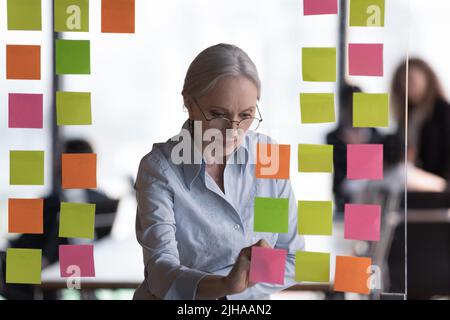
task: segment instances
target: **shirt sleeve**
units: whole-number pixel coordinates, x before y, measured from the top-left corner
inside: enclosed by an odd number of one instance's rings
[[[279,198],[289,198],[289,224],[288,233],[280,233],[274,248],[287,250],[286,266],[285,269],[285,280],[283,285],[279,285],[263,283],[258,283],[241,293],[227,296],[228,299],[267,299],[272,294],[292,286],[299,283],[295,281],[295,254],[296,252],[304,249],[304,237],[297,234],[297,203],[291,184],[290,180],[277,180],[278,194]]]
[[[137,204],[136,231],[137,239],[143,249],[145,272],[144,285],[149,292],[159,298],[170,300],[195,300],[198,283],[207,273],[180,265],[179,255],[175,235],[176,227],[173,203],[173,192],[169,185],[166,170],[161,165],[161,161],[150,154],[141,160],[135,185]]]

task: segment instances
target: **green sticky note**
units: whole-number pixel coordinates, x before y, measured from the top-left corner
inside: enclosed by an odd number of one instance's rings
[[[259,232],[288,233],[289,200],[290,199],[280,198],[260,198],[256,197],[254,201],[254,231]]]
[[[83,238],[92,239],[94,238],[95,220],[95,204],[73,203],[66,203],[61,203],[60,218],[59,233],[59,237],[68,238]]]
[[[89,32],[89,0],[54,0],[54,24],[55,32]]]
[[[310,252],[300,251],[296,252],[295,261],[295,280],[301,282],[299,281],[316,282],[329,282],[330,266],[330,253]]]
[[[7,0],[7,8],[8,30],[42,30],[41,4],[41,0]]]
[[[362,128],[367,127],[389,127],[389,94],[375,94],[357,93],[353,93],[353,126]]]
[[[85,92],[57,92],[56,95],[57,123],[57,125],[61,126],[68,125],[92,125],[91,100],[91,93]]]
[[[332,235],[332,201],[298,201],[298,233],[302,235],[325,235],[329,236]]]
[[[329,173],[333,172],[333,145],[323,145],[303,144],[298,145],[298,172],[320,172]]]
[[[385,18],[385,0],[350,0],[350,26],[363,27],[383,27]]]
[[[328,123],[335,122],[335,114],[334,93],[304,93],[300,95],[301,121],[303,124],[324,123]]]
[[[42,249],[22,249],[8,248],[6,254],[6,283],[15,284],[41,284],[42,256]]]
[[[57,39],[55,44],[56,56],[56,72],[58,75],[71,74],[90,74],[90,40],[65,40]]]
[[[336,82],[336,48],[302,48],[302,72],[304,81],[325,82]]]
[[[10,185],[44,185],[44,151],[10,151]]]

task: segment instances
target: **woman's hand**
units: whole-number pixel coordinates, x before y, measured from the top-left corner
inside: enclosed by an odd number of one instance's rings
[[[226,290],[230,294],[236,294],[242,292],[253,285],[249,280],[249,276],[251,256],[251,248],[254,246],[270,248],[269,244],[263,239],[261,239],[256,243],[252,246],[247,247],[242,249],[239,254],[237,259],[232,269],[228,275],[224,279]]]

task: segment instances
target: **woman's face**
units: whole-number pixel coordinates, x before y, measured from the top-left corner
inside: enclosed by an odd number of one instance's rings
[[[213,89],[203,96],[195,101],[189,101],[189,108],[190,118],[197,121],[202,121],[203,134],[207,129],[219,129],[221,133],[219,141],[214,141],[223,146],[224,150],[224,156],[229,155],[240,145],[245,134],[248,128],[241,125],[238,130],[236,122],[226,128],[220,128],[214,127],[215,121],[209,122],[205,120],[205,115],[208,119],[220,117],[227,118],[232,121],[238,121],[251,117],[255,117],[258,93],[255,84],[247,78],[243,76],[228,76],[219,80]]]
[[[409,101],[413,104],[417,105],[421,103],[426,95],[427,91],[428,84],[427,82],[427,78],[424,72],[420,69],[416,67],[411,67],[409,71],[409,88],[408,93]]]

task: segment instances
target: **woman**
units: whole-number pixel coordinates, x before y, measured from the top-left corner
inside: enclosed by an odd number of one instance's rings
[[[183,126],[181,133],[164,143],[154,144],[152,151],[141,160],[135,186],[138,204],[136,227],[137,238],[143,249],[145,272],[145,280],[135,292],[134,299],[265,299],[271,294],[293,284],[295,251],[302,249],[304,245],[303,237],[297,235],[296,202],[289,180],[255,179],[256,143],[274,143],[270,138],[254,131],[262,120],[257,104],[260,97],[261,86],[256,67],[244,51],[234,45],[218,44],[203,51],[192,62],[186,74],[182,96],[190,116]],[[253,284],[248,281],[252,246],[273,247],[287,250],[285,285]],[[253,201],[255,197],[289,198],[289,232],[282,234],[253,232]]]
[[[450,106],[445,98],[436,75],[429,65],[423,60],[415,58],[409,60],[408,117],[408,159],[412,167],[409,177],[410,190],[427,191],[443,191],[447,188],[450,177]],[[392,86],[392,96],[395,109],[395,115],[399,124],[396,139],[398,146],[404,141],[405,121],[405,88],[406,62],[399,66],[394,75]],[[391,147],[388,143],[388,149],[403,152],[401,147]],[[393,161],[398,160],[401,156],[391,157]]]

